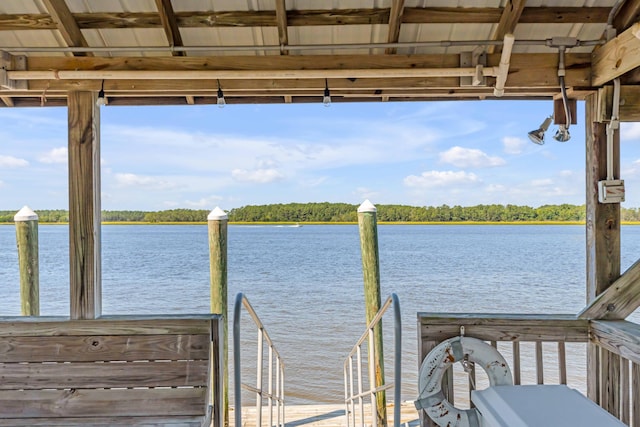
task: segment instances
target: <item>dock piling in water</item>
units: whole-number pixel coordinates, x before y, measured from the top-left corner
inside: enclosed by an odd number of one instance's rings
[[[26,205],[14,216],[18,253],[20,277],[21,314],[27,316],[39,316],[39,264],[38,241],[38,215]]]
[[[228,342],[227,338],[228,334],[227,303],[227,234],[228,216],[221,208],[217,207],[207,216],[208,224],[208,231],[210,258],[210,296],[211,312],[221,314],[224,328],[223,361],[223,407],[225,424],[228,424],[229,402],[228,394],[229,384],[228,375],[229,371],[228,366]]]
[[[364,284],[364,290],[367,325],[372,321],[381,306],[380,276],[377,228],[377,209],[368,199],[360,205],[357,212],[361,247]],[[384,361],[382,327],[379,323],[374,329],[374,338],[373,353],[375,368],[375,387],[382,387],[384,383]],[[387,426],[386,405],[386,393],[382,391],[377,394],[376,402],[377,426]]]

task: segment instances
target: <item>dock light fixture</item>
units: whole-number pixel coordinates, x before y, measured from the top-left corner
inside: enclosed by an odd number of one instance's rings
[[[567,125],[563,125],[561,124],[556,132],[556,133],[553,138],[558,141],[561,142],[565,142],[570,140],[570,135],[569,130]]]
[[[566,46],[560,46],[559,51],[559,61],[558,74],[566,122],[566,124],[560,124],[558,129],[554,137],[554,139],[560,142],[567,142],[570,138],[569,128],[572,120],[570,110],[568,105],[569,101],[568,100],[565,82],[565,56]]]
[[[217,100],[217,104],[219,108],[225,108],[223,107],[227,104],[226,103],[223,92],[220,85],[220,81],[218,80]]]
[[[539,145],[543,145],[545,143],[544,138],[545,133],[548,129],[553,119],[553,116],[548,116],[543,122],[538,129],[530,131],[528,134],[529,139],[534,143]],[[567,133],[568,135],[568,130]]]
[[[101,87],[101,88],[98,93],[98,96],[96,101],[96,105],[99,107],[103,106],[107,104],[104,88],[104,80],[102,80]]]
[[[329,107],[331,104],[331,100],[330,91],[328,87],[328,81],[325,77],[325,87],[323,97],[323,104],[325,107]]]

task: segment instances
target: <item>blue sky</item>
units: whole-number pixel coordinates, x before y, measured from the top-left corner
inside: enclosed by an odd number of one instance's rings
[[[334,103],[328,108],[319,103],[300,105],[246,105],[163,107],[101,107],[102,209],[157,210],[177,208],[212,209],[218,205],[225,210],[251,204],[330,201],[359,204],[366,198],[377,204],[406,204],[419,206],[497,204],[539,205],[548,204],[584,204],[584,104],[579,102],[578,125],[571,126],[571,141],[564,143],[554,141],[555,125],[548,131],[545,146],[533,145],[526,137],[527,132],[538,127],[546,115],[551,114],[551,101],[458,101],[454,102],[376,103]],[[67,209],[67,129],[65,108],[1,109],[0,115],[0,210],[19,210],[24,204],[36,209]],[[640,124],[622,124],[622,174],[627,190],[626,207],[640,207]]]

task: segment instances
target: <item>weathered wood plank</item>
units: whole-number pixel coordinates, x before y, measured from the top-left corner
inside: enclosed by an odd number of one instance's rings
[[[278,34],[280,45],[283,49],[281,50],[281,54],[288,55],[288,51],[284,47],[289,44],[288,33],[288,22],[286,4],[286,0],[275,0],[276,21],[278,30]]]
[[[418,313],[420,333],[423,339],[440,341],[458,335],[460,326],[465,326],[465,334],[484,340],[511,341],[549,341],[586,342],[588,338],[588,321],[580,320],[571,315],[549,315],[475,314]]]
[[[66,0],[43,0],[43,2],[57,28],[68,46],[73,47],[89,47],[77,23],[71,13],[65,1]],[[76,53],[75,56],[93,56],[93,53]]]
[[[535,344],[535,348],[536,370],[536,376],[537,384],[544,384],[544,374],[543,355],[543,351],[542,342],[536,340]]]
[[[388,30],[387,43],[394,43],[398,42],[400,33],[400,29],[402,22],[404,11],[404,0],[392,0],[391,4],[391,8],[389,13]],[[387,48],[385,51],[386,54],[395,54],[398,48]]]
[[[631,371],[632,379],[632,393],[631,424],[629,425],[636,427],[640,426],[640,365],[636,363],[632,363],[632,373]]]
[[[152,426],[173,427],[202,427],[202,416],[185,416],[155,417],[146,416],[142,417],[98,417],[68,418],[64,417],[58,418],[34,418],[26,419],[12,418],[0,419],[0,426],[15,427],[40,426],[63,426],[67,427],[74,426],[91,426],[96,427],[100,426],[109,427],[148,427]]]
[[[130,336],[121,335],[113,336],[103,336],[95,335],[83,337],[70,336],[52,337],[8,337],[0,339],[0,360],[5,363],[20,362],[110,361],[161,360],[207,360],[209,356],[209,347],[210,337],[203,335],[138,335],[133,341]]]
[[[55,418],[61,415],[68,417],[112,417],[115,410],[121,416],[161,416],[202,415],[204,410],[203,404],[207,388],[168,388],[166,389],[109,389],[95,390],[73,389],[61,391],[51,390],[3,391],[0,395],[0,419],[7,418],[37,418],[48,417]]]
[[[494,40],[504,40],[506,34],[513,34],[525,7],[526,0],[508,0],[505,7],[502,12],[499,22],[491,38]],[[494,53],[501,52],[502,50],[501,46],[492,45],[487,47],[487,53]]]
[[[630,387],[630,370],[629,366],[630,364],[629,359],[621,358],[620,385],[620,420],[628,426],[630,422],[630,410],[631,406]]]
[[[0,390],[12,390],[88,388],[122,388],[145,387],[206,387],[208,379],[209,360],[204,360],[181,361],[105,363],[0,363]]]
[[[607,178],[606,137],[606,125],[597,121],[597,114],[598,102],[595,95],[587,96],[586,109],[586,234],[587,280],[587,302],[589,303],[611,286],[620,276],[620,204],[616,203],[601,204],[598,199],[598,182]],[[620,177],[620,147],[619,132],[616,132],[613,142],[613,177]]]
[[[579,313],[579,317],[585,319],[596,319],[619,320],[625,319],[640,306],[640,260],[635,263],[620,277],[594,299],[589,306],[588,306]]]
[[[601,370],[600,383],[601,399],[600,406],[616,417],[619,417],[620,407],[620,356],[605,349],[601,349]]]
[[[619,119],[623,122],[640,122],[640,111],[637,107],[640,103],[640,86],[632,85],[622,85],[620,92]],[[611,102],[613,90],[613,86],[609,85],[599,89],[598,99],[599,103],[598,110],[598,121],[605,122],[610,120],[611,116]]]
[[[171,0],[155,0],[156,6],[165,35],[170,46],[183,46],[183,44],[180,31],[172,5]],[[171,55],[178,56],[185,56],[184,52],[173,51]]]
[[[156,316],[152,315],[144,316],[103,316],[99,318],[85,321],[76,321],[61,317],[0,317],[0,337],[23,336],[64,336],[87,335],[138,335],[187,334],[194,335],[210,333],[211,321],[218,322],[221,316],[217,314],[208,314],[206,315],[176,315]]]
[[[101,314],[101,255],[100,150],[100,120],[99,109],[96,105],[97,92],[75,92],[68,93],[68,139],[69,223],[70,300],[71,319],[89,319],[97,317]]]
[[[513,367],[512,371],[514,379],[514,385],[521,385],[521,363],[520,348],[520,344],[517,340],[512,343],[513,353],[513,362],[512,367]]]
[[[595,86],[601,86],[631,70],[640,66],[640,38],[636,35],[640,34],[640,23],[636,23],[613,40],[611,40],[599,49],[595,50],[593,54],[592,65],[592,72],[593,76],[592,83]]]
[[[592,342],[614,353],[626,358],[635,363],[640,363],[640,325],[631,322],[623,321],[603,321],[595,320],[590,322],[590,334]]]
[[[559,378],[559,383],[567,385],[567,378],[566,355],[566,347],[564,342],[558,342],[558,356]]]
[[[622,5],[620,9],[614,19],[613,23],[618,33],[622,32],[639,20],[640,16],[640,1],[636,0],[626,0]]]
[[[339,25],[360,25],[385,24],[389,22],[390,8],[372,8],[370,9],[294,10],[287,11],[288,26]],[[271,11],[219,11],[213,12],[191,11],[175,12],[178,27],[190,28],[233,27],[270,27],[277,26],[277,16]],[[468,8],[406,7],[401,22],[419,24],[450,23],[478,23],[493,24],[498,23],[502,14],[502,8],[486,8],[474,7]],[[610,9],[606,7],[525,7],[520,18],[520,23],[606,23]],[[162,24],[158,14],[150,12],[97,12],[95,13],[73,13],[73,17],[80,29],[141,28],[160,28]],[[0,16],[0,31],[17,30],[58,29],[50,14],[6,14]],[[632,8],[628,8],[630,18],[624,18],[621,12],[616,19],[625,28],[635,22]],[[617,23],[616,28],[622,28]]]

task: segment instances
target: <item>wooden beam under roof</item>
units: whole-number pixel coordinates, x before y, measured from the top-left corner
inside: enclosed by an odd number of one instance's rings
[[[392,3],[389,16],[388,29],[388,34],[387,43],[396,43],[399,41],[400,29],[402,23],[402,19],[404,11],[404,0],[392,0]],[[386,54],[394,54],[397,52],[397,48],[387,48],[385,51]]]
[[[640,66],[640,22],[635,24],[624,32],[608,42],[599,49],[595,50],[592,56],[592,86],[601,86],[622,75]]]
[[[492,36],[492,40],[504,40],[506,34],[513,34],[525,7],[526,0],[509,0],[502,12],[499,23]],[[491,54],[501,52],[502,48],[499,46],[492,45],[487,47],[487,52]]]
[[[287,19],[286,0],[275,0],[276,20],[278,29],[279,41],[281,48],[281,54],[285,55],[289,54],[287,49],[283,48],[289,44],[288,39],[288,24]]]
[[[640,261],[636,261],[629,269],[606,289],[601,293],[584,309],[579,313],[578,317],[582,319],[595,319],[622,320],[626,318],[640,306]]]
[[[88,44],[83,36],[79,27],[68,7],[65,0],[42,0],[51,17],[66,43],[70,47],[88,47]],[[76,53],[75,56],[92,56],[92,53]]]
[[[618,12],[614,20],[613,25],[620,34],[632,25],[640,20],[640,0],[626,0],[625,2]]]
[[[373,8],[371,9],[295,10],[287,10],[287,26],[346,25],[388,24],[390,20],[391,8]],[[174,13],[178,27],[184,28],[241,27],[271,27],[278,26],[278,16],[271,11],[233,11],[211,12],[194,11]],[[477,23],[494,24],[499,23],[503,12],[502,8],[433,8],[403,7],[402,23],[416,24]],[[525,7],[520,18],[519,23],[547,23],[560,24],[581,23],[606,24],[610,8],[600,7]],[[98,13],[76,13],[72,15],[80,29],[161,28],[162,24],[159,14],[151,12],[100,12]],[[0,14],[0,30],[4,31],[50,29],[57,29],[56,24],[50,16],[45,14]]]
[[[180,32],[174,11],[170,0],[156,0],[156,5],[161,22],[163,28],[169,44],[172,46],[183,46],[183,44]],[[186,52],[180,51],[181,52],[173,51],[172,56],[184,56]]]

